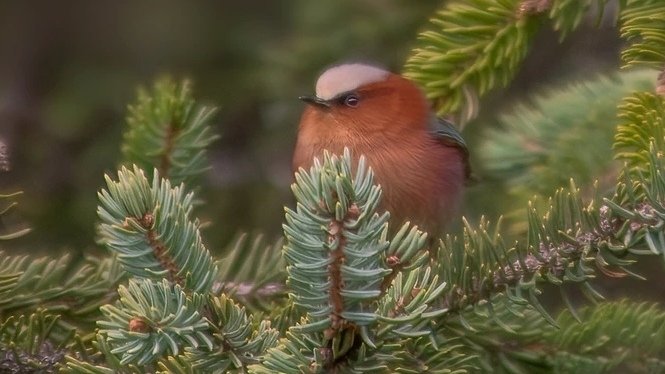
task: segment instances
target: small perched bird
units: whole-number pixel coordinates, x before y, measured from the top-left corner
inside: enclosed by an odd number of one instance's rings
[[[363,154],[375,174],[375,180],[383,189],[382,208],[391,212],[391,221],[399,223],[408,220],[433,233],[438,233],[455,216],[461,202],[464,185],[470,173],[467,148],[460,134],[451,123],[436,118],[425,96],[415,84],[401,76],[371,65],[359,64],[343,64],[328,69],[317,79],[315,96],[300,96],[307,104],[301,118],[293,160],[293,169],[308,168],[313,164],[314,157],[321,157],[325,149],[340,155],[347,146],[356,160]]]

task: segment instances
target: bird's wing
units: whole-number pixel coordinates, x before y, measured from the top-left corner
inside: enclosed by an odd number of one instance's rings
[[[466,143],[454,124],[442,118],[433,118],[430,122],[432,131],[436,137],[443,145],[458,148],[462,153],[465,166],[465,175],[468,181],[471,179],[471,170],[469,160],[469,152]]]

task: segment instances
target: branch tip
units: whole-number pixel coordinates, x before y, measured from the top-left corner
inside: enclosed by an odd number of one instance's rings
[[[520,4],[518,8],[518,12],[517,13],[520,18],[536,14],[540,14],[545,12],[551,8],[552,2],[551,0],[523,0]]]

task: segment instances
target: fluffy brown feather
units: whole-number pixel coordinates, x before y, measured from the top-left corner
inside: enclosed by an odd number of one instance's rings
[[[311,167],[314,157],[321,157],[325,149],[340,155],[345,147],[349,147],[356,161],[363,154],[366,158],[384,192],[381,208],[391,211],[391,221],[398,224],[406,220],[410,220],[427,230],[437,232],[456,215],[462,195],[465,178],[464,155],[459,148],[441,143],[430,130],[428,121],[432,118],[427,101],[420,90],[413,83],[398,75],[390,74],[387,79],[361,86],[353,91],[359,98],[358,107],[350,107],[334,99],[330,101],[330,106],[310,105],[306,107],[301,119],[293,161],[294,170]]]

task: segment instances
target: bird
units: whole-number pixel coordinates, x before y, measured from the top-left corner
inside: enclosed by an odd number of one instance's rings
[[[404,77],[377,66],[364,63],[347,63],[329,67],[319,76],[315,86],[315,94],[298,97],[307,104],[300,119],[292,163],[293,171],[311,168],[315,158],[321,159],[325,150],[340,155],[347,146],[356,162],[362,154],[374,172],[375,182],[381,186],[383,194],[379,208],[390,212],[390,221],[400,224],[408,221],[433,234],[441,233],[458,214],[465,186],[470,177],[469,154],[465,141],[453,124],[436,116],[423,92],[416,84]]]

